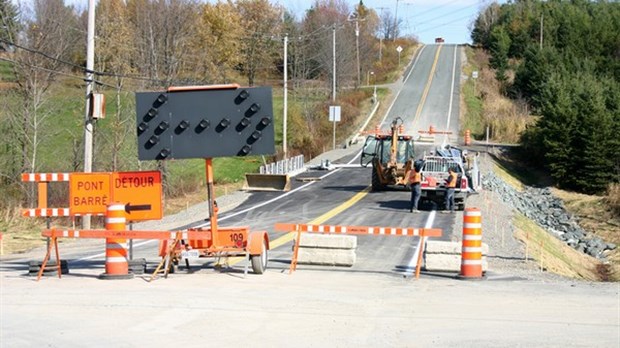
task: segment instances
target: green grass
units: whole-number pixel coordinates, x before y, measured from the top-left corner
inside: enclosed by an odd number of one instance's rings
[[[13,82],[16,80],[15,79],[12,68],[12,63],[5,61],[0,60],[0,81],[3,82]]]
[[[553,273],[573,278],[578,278],[593,281],[600,280],[596,271],[599,261],[573,249],[547,232],[532,221],[517,213],[513,221],[516,230],[515,236],[523,242],[527,250],[528,258],[537,263],[539,268],[542,263],[542,268]]]
[[[506,181],[512,184],[516,189],[521,190],[524,184],[531,186],[552,186],[552,181],[548,174],[541,170],[523,164],[523,163],[519,158],[515,149],[514,148],[499,156],[493,156],[496,170],[497,169],[496,173],[500,175]]]
[[[475,65],[475,61],[473,58],[473,50],[470,48],[466,48],[466,52],[468,59],[468,64],[463,67],[463,73],[469,77],[462,88],[462,92],[466,107],[466,111],[463,123],[461,128],[464,130],[469,129],[471,132],[474,138],[482,139],[485,134],[485,130],[483,116],[483,101],[477,96],[476,87],[476,81],[471,77],[473,71],[480,71],[479,67]]]

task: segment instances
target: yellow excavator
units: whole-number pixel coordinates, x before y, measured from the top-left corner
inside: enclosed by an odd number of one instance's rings
[[[361,166],[366,167],[372,163],[372,191],[380,191],[384,190],[388,187],[394,187],[405,188],[408,183],[410,172],[413,167],[415,155],[414,150],[414,141],[413,136],[404,134],[403,119],[398,117],[392,121],[389,132],[382,132],[378,126],[373,133],[368,133],[362,152],[361,161]]]

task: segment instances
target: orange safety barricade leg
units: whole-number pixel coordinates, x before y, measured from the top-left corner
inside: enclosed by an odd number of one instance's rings
[[[295,240],[293,257],[291,261],[290,269],[289,270],[289,274],[291,274],[296,270],[298,255],[299,248],[301,235],[301,230],[298,229],[297,232],[296,240]]]
[[[128,279],[133,278],[133,273],[129,273],[128,266],[127,248],[126,247],[127,240],[118,238],[106,238],[106,252],[105,273],[100,275],[100,279]],[[106,217],[106,230],[113,231],[122,231],[126,229],[125,205],[118,203],[112,203],[107,206]]]
[[[51,243],[49,243],[46,255],[40,267],[40,269],[37,275],[37,281],[39,281],[42,276],[43,272],[44,272],[50,257],[52,247],[55,248],[55,252],[57,267],[58,277],[61,278],[61,264],[59,256],[58,246],[56,237],[52,237],[51,239]]]
[[[465,279],[478,279],[482,278],[482,244],[481,211],[477,208],[469,208],[464,211],[463,230],[462,250],[461,271],[458,278]]]
[[[420,248],[417,261],[415,274],[415,278],[418,279],[420,274],[422,261],[423,260],[423,256],[425,241],[426,238],[423,236],[421,237]]]
[[[170,270],[172,259],[175,253],[175,251],[180,242],[182,237],[181,233],[176,233],[175,238],[168,248],[166,252],[161,261],[150,278],[149,282],[151,282],[155,279],[162,268],[165,264],[164,273],[164,278],[166,278]]]

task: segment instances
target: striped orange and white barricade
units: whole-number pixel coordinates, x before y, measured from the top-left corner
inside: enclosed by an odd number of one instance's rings
[[[432,237],[441,237],[442,233],[442,229],[432,228],[411,228],[389,227],[367,226],[326,225],[302,224],[276,223],[275,228],[276,231],[296,233],[297,235],[293,250],[293,257],[291,261],[291,265],[289,271],[291,273],[296,269],[301,233],[319,233],[335,235],[364,235],[387,236]],[[419,278],[421,268],[424,243],[421,243],[416,266],[415,277]]]
[[[465,279],[478,279],[482,278],[482,236],[481,211],[477,208],[468,208],[464,210],[463,227],[463,235],[461,261],[461,271],[458,278]]]

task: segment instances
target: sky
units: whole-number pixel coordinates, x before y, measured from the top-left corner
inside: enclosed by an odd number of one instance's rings
[[[436,37],[443,37],[446,43],[471,43],[469,25],[476,17],[480,10],[488,0],[362,0],[365,6],[373,9],[379,14],[383,11],[389,11],[393,16],[396,14],[401,25],[401,35],[414,35],[423,43],[433,43]],[[282,5],[301,19],[304,13],[316,1],[312,0],[278,0],[274,1]],[[352,9],[360,0],[346,0]],[[497,1],[501,3],[506,1]]]
[[[423,43],[433,43],[436,37],[443,37],[446,43],[471,43],[469,24],[476,18],[481,8],[492,0],[363,0],[364,5],[375,10],[379,14],[383,11],[389,11],[392,15],[396,14],[401,25],[401,35],[414,35]],[[273,3],[281,4],[301,20],[306,10],[311,7],[315,0],[269,0]],[[88,0],[65,0],[66,3],[87,7]],[[352,10],[356,4],[358,4],[360,0],[346,0]],[[500,0],[499,3],[503,3],[507,0]],[[202,0],[213,2],[218,0]]]

